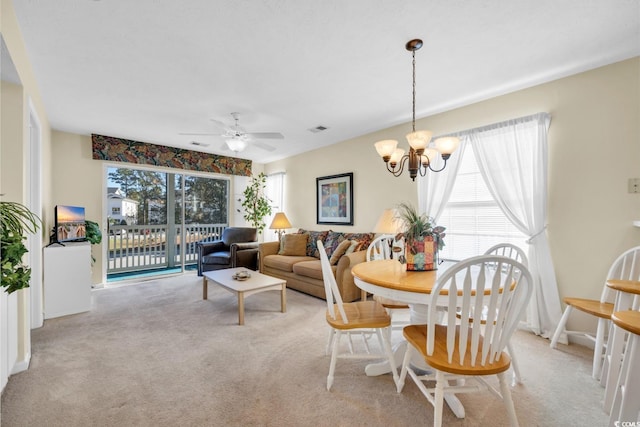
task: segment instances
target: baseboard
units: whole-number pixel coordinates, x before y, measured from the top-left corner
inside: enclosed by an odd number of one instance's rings
[[[589,348],[593,350],[595,346],[595,342],[592,340],[582,335],[570,335],[568,336],[569,342],[570,344],[574,344],[584,346]]]
[[[14,365],[12,369],[11,374],[12,375],[28,370],[30,362],[31,354],[32,353],[28,353],[25,358],[25,359],[21,361],[17,361]]]

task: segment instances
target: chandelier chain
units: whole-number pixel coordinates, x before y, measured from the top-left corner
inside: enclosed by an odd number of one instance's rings
[[[416,94],[416,75],[415,54],[415,50],[413,50],[412,53],[412,67],[413,71],[412,76],[413,80],[412,89],[412,96],[413,94],[412,103],[412,132],[415,132],[415,116]]]

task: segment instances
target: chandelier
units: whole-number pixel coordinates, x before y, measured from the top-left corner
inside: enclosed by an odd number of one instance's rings
[[[406,43],[405,48],[412,53],[413,80],[412,132],[405,136],[410,146],[408,154],[404,154],[406,150],[397,148],[398,140],[383,140],[375,143],[375,148],[386,164],[387,170],[397,177],[401,175],[407,163],[410,176],[414,182],[418,173],[424,177],[428,169],[434,172],[441,172],[446,166],[446,162],[459,145],[459,139],[455,137],[442,137],[437,139],[431,144],[432,132],[427,130],[415,131],[416,79],[415,51],[422,47],[423,43],[421,39],[415,39]],[[437,170],[433,168],[432,163],[439,153],[444,161],[443,166]]]

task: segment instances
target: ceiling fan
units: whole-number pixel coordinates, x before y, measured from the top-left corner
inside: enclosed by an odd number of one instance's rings
[[[227,126],[218,120],[210,119],[224,129],[225,133],[180,133],[180,135],[203,136],[219,136],[225,139],[225,147],[235,152],[240,152],[247,148],[249,142],[253,145],[268,151],[274,151],[276,148],[268,144],[263,143],[259,141],[255,141],[255,139],[284,139],[283,134],[276,132],[247,132],[244,128],[239,125],[239,117],[240,113],[232,111],[231,115],[235,122],[232,126]]]

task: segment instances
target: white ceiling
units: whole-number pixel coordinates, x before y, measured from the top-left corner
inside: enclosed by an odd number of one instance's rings
[[[19,24],[53,129],[82,134],[100,134],[233,156],[232,152],[222,150],[223,138],[212,136],[183,136],[184,132],[216,133],[222,131],[211,119],[232,123],[230,112],[240,112],[240,124],[250,132],[281,132],[284,140],[259,140],[277,148],[272,152],[253,146],[236,156],[266,163],[411,120],[411,55],[404,47],[408,39],[422,38],[425,46],[417,52],[417,117],[422,117],[628,58],[640,55],[640,2],[636,0],[498,0],[476,1],[452,0],[134,0],[13,0]],[[308,129],[321,125],[329,130],[312,134]],[[189,143],[195,140],[209,147],[195,147]]]

